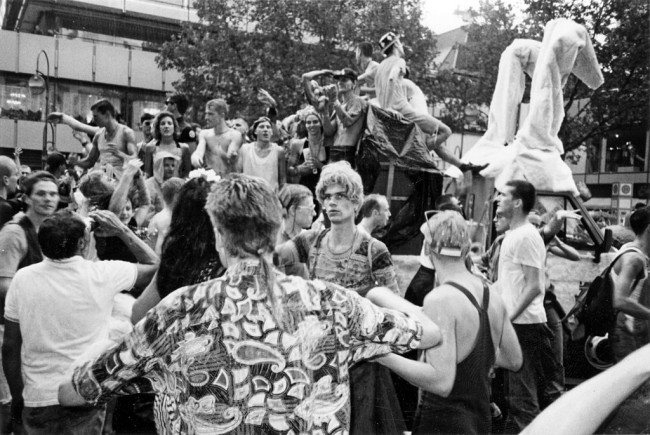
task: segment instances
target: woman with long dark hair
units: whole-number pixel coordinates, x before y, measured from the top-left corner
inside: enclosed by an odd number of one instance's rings
[[[187,144],[176,142],[180,133],[179,124],[170,112],[164,111],[159,113],[153,121],[152,130],[154,140],[147,144],[145,149],[144,166],[144,171],[148,177],[156,176],[155,169],[156,153],[159,151],[165,151],[175,155],[180,163],[176,165],[173,176],[183,178],[187,178],[192,169],[190,155],[190,150]]]
[[[191,179],[183,185],[178,195],[177,201],[172,213],[172,218],[170,226],[163,244],[159,270],[156,276],[135,304],[133,308],[132,319],[133,323],[137,323],[146,313],[150,309],[171,292],[181,287],[202,282],[220,276],[224,270],[214,246],[215,241],[213,229],[208,215],[204,208],[211,184],[208,180],[202,177]]]

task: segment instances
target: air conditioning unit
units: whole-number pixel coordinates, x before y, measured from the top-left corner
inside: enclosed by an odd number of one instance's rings
[[[620,196],[624,196],[631,197],[633,193],[633,187],[632,183],[620,183],[619,190],[619,194]]]

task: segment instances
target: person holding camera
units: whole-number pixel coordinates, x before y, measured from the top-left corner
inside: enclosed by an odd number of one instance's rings
[[[94,344],[108,339],[114,296],[135,286],[145,286],[152,278],[158,266],[158,256],[110,211],[103,210],[90,213],[89,217],[96,227],[95,232],[99,235],[120,237],[138,260],[138,264],[119,261],[92,261],[84,259],[83,255],[90,241],[90,227],[82,218],[66,209],[44,218],[38,230],[38,242],[45,258],[42,262],[28,266],[18,271],[12,279],[7,296],[5,315],[5,339],[3,347],[3,364],[12,397],[12,417],[14,422],[22,421],[26,433],[101,434],[105,412],[103,408],[70,408],[59,405],[57,394],[59,383],[63,381],[72,364]]]

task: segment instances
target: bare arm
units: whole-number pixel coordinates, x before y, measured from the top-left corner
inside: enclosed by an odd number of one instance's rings
[[[522,265],[525,282],[525,286],[523,291],[516,302],[513,313],[510,313],[510,320],[514,322],[530,304],[536,296],[542,293],[544,287],[543,284],[543,273],[541,269],[530,266]]]
[[[389,355],[379,358],[377,361],[386,366],[412,384],[425,390],[445,397],[449,395],[455,381],[457,358],[455,317],[449,303],[437,295],[432,293],[425,298],[423,310],[427,318],[432,319],[440,328],[442,340],[440,346],[424,351],[425,362],[412,361],[405,358]]]
[[[512,324],[508,317],[507,311],[497,292],[491,291],[491,301],[490,305],[494,307],[498,313],[497,321],[501,322],[501,333],[498,341],[495,346],[496,356],[495,365],[513,371],[518,371],[523,362],[523,357],[520,345],[516,333]]]
[[[192,153],[191,158],[192,165],[196,168],[200,168],[203,167],[204,159],[206,148],[206,139],[205,137],[208,132],[207,130],[202,130],[199,134],[199,138],[196,150]]]
[[[553,236],[557,235],[561,229],[565,219],[570,218],[580,220],[581,216],[574,212],[568,210],[558,209],[553,215],[549,221],[543,228],[544,235]]]
[[[323,125],[323,133],[325,137],[330,137],[335,135],[338,127],[336,117],[334,119],[330,118],[329,113],[329,104],[325,104],[322,111],[318,112],[320,113]]]
[[[134,324],[138,323],[144,317],[148,311],[161,301],[157,286],[157,273],[156,273],[149,284],[135,302],[132,309],[131,321]]]
[[[19,324],[13,321],[5,320],[5,325],[4,340],[2,348],[2,358],[3,368],[9,387],[12,398],[12,415],[20,420],[20,415],[19,413],[22,409],[23,399],[22,394],[23,388],[23,384],[21,368],[21,357],[22,337]]]
[[[632,286],[636,278],[643,269],[644,265],[642,260],[637,256],[630,255],[629,257],[624,257],[620,259],[620,270],[617,277],[614,279],[613,302],[614,309],[619,310],[626,314],[630,315],[637,318],[646,319],[650,319],[650,309],[644,306],[637,301],[631,298]]]
[[[278,153],[278,177],[279,189],[283,189],[282,188],[286,182],[286,162],[285,153],[284,149],[280,149]]]
[[[101,231],[100,236],[115,236],[120,238],[137,260],[137,276],[135,284],[136,287],[142,287],[148,284],[157,270],[159,262],[159,258],[151,248],[125,225],[119,219],[115,214],[107,210],[99,210],[89,214],[90,217],[99,223],[100,227],[95,231]]]
[[[230,138],[230,142],[228,146],[227,153],[227,158],[230,160],[236,159],[240,150],[242,145],[243,145],[244,139],[243,135],[239,132],[235,130],[231,130]]]
[[[543,435],[548,434],[551,427],[553,433],[579,435],[593,434],[612,411],[625,399],[650,378],[650,345],[646,345],[612,367],[568,391],[536,417],[531,424],[526,427],[521,434],[530,435],[538,434]]]
[[[421,324],[423,328],[423,333],[421,343],[419,349],[427,349],[431,347],[436,346],[441,342],[441,332],[437,325],[426,315],[422,308],[415,305],[409,302],[386,287],[375,287],[366,294],[366,298],[378,306],[392,309],[413,315]]]
[[[58,118],[60,122],[70,127],[74,130],[83,132],[90,136],[94,136],[100,129],[99,127],[89,125],[78,121],[71,116],[60,112],[53,112],[47,117],[50,119],[56,119]]]
[[[93,138],[93,141],[88,145],[89,149],[87,157],[78,161],[76,165],[83,169],[88,169],[95,165],[100,156],[99,150],[96,142]]]
[[[571,261],[577,261],[580,259],[580,255],[576,249],[562,242],[555,236],[551,243],[549,250],[550,252],[559,257],[567,259]]]
[[[126,204],[128,194],[135,176],[138,172],[140,167],[142,166],[142,162],[136,159],[131,161],[127,164],[122,176],[119,181],[111,197],[109,205],[109,210],[118,215]]]
[[[312,106],[317,107],[318,105],[318,100],[315,95],[310,81],[319,76],[327,74],[332,74],[332,70],[317,70],[302,74],[302,84],[306,97],[308,101]]]

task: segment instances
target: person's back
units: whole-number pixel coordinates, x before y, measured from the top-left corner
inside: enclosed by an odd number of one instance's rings
[[[108,338],[108,325],[115,294],[121,289],[132,288],[135,278],[135,265],[132,274],[124,274],[124,267],[111,262],[92,262],[78,256],[56,262],[47,258],[42,262],[19,270],[14,277],[9,291],[5,315],[7,319],[19,323],[23,339],[22,352],[23,373],[25,378],[24,397],[27,406],[45,406],[57,404],[56,398],[58,387],[70,365],[94,343]],[[105,279],[111,276],[110,285]]]
[[[405,63],[403,59],[397,56],[388,56],[378,66],[375,77],[375,90],[380,107],[388,110],[391,109],[398,110],[403,105],[408,103],[406,93],[404,88],[401,84],[401,75],[392,78],[393,80],[398,79],[391,88],[389,86],[391,79],[391,73],[396,69],[405,69]],[[388,91],[392,88],[392,92]]]
[[[490,403],[490,380],[489,373],[495,362],[495,342],[499,343],[502,331],[505,310],[502,301],[478,277],[469,281],[464,279],[462,283],[451,281],[437,288],[426,297],[424,304],[425,310],[445,310],[449,316],[453,317],[456,328],[456,348],[457,362],[455,379],[451,391],[447,397],[430,392],[424,391],[421,400],[421,405],[414,423],[414,433],[489,433],[491,428]]]

